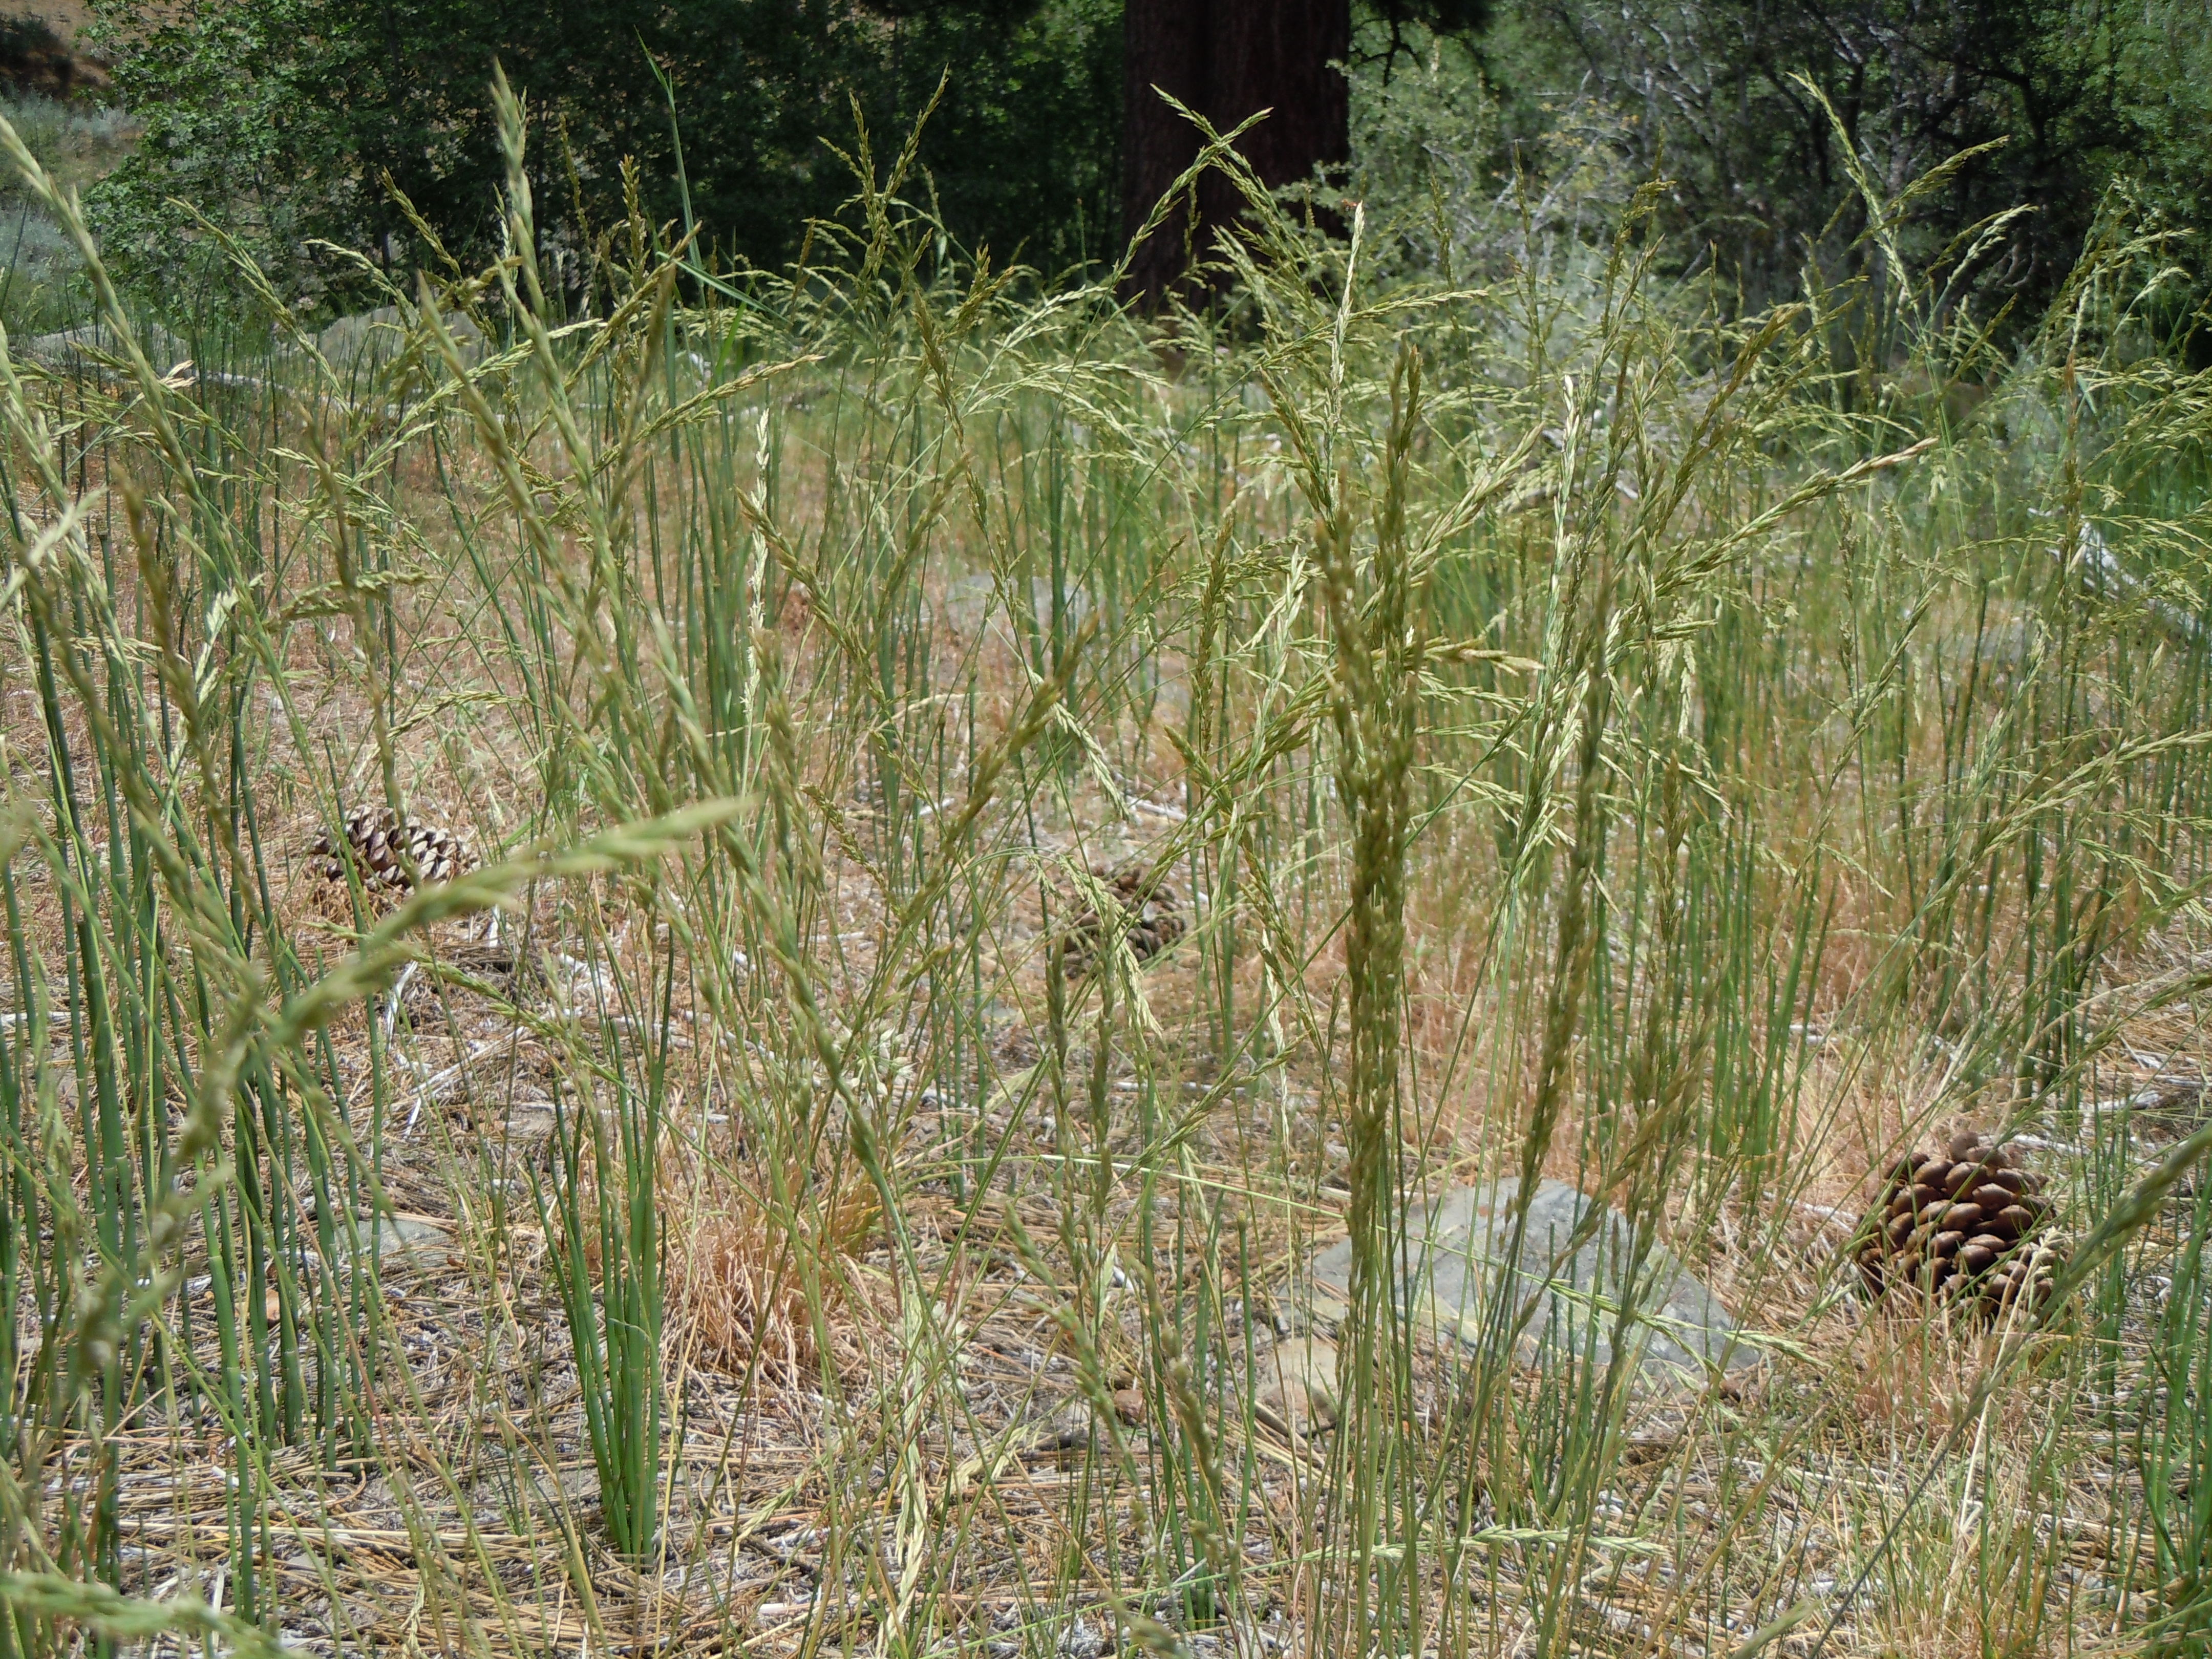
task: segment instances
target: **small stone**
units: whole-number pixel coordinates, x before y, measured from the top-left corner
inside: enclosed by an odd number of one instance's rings
[[[1049,636],[1053,625],[1054,605],[1052,582],[1048,577],[1033,577],[1029,583],[1030,617],[1010,616],[1001,602],[1001,589],[994,576],[986,571],[957,578],[946,586],[942,616],[957,635],[972,635],[981,629],[988,619],[994,619],[1018,641],[1026,638],[1032,626],[1039,635]],[[1087,621],[1095,607],[1091,595],[1080,586],[1063,584],[1060,597],[1062,623],[1072,632]],[[1006,590],[1019,605],[1020,583],[1014,581]]]
[[[1339,1416],[1338,1350],[1333,1343],[1315,1336],[1283,1340],[1257,1359],[1258,1379],[1254,1404],[1297,1440],[1334,1425]]]
[[[1080,1450],[1091,1443],[1095,1426],[1095,1416],[1088,1400],[1079,1395],[1058,1408],[1043,1425],[1038,1443],[1048,1448],[1060,1450]]]
[[[1066,1400],[1041,1426],[1036,1443],[1043,1448],[1061,1450],[1080,1450],[1091,1445],[1096,1434],[1105,1426],[1104,1420],[1086,1395],[1079,1394]],[[1113,1417],[1125,1426],[1141,1423],[1146,1412],[1143,1395],[1133,1385],[1113,1390],[1109,1396]]]
[[[1506,1261],[1518,1181],[1509,1178],[1454,1189],[1407,1216],[1407,1248],[1412,1259],[1401,1285],[1402,1304],[1417,1328],[1476,1348],[1484,1344],[1501,1283],[1510,1305],[1516,1307],[1540,1284],[1546,1292],[1516,1346],[1524,1362],[1555,1361],[1569,1354],[1601,1368],[1609,1364],[1620,1302],[1629,1300],[1637,1383],[1661,1394],[1702,1389],[1717,1375],[1743,1372],[1760,1362],[1759,1351],[1742,1341],[1727,1310],[1665,1247],[1653,1241],[1639,1258],[1632,1224],[1609,1206],[1575,1249],[1566,1249],[1598,1201],[1561,1181],[1544,1179],[1531,1197],[1518,1252]],[[1323,1251],[1311,1265],[1310,1309],[1313,1317],[1340,1316],[1351,1294],[1352,1248],[1347,1239]]]
[[[1622,1443],[1621,1457],[1624,1463],[1634,1467],[1661,1462],[1671,1455],[1677,1443],[1674,1437],[1635,1437],[1627,1439]]]
[[[416,1267],[443,1261],[454,1249],[453,1236],[447,1226],[425,1218],[401,1216],[374,1220],[362,1218],[337,1233],[334,1242],[340,1261],[350,1261],[354,1256],[374,1255],[386,1272],[402,1266]]]

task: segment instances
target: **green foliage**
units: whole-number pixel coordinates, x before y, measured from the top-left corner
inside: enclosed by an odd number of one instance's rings
[[[1622,180],[1665,178],[1661,222],[1674,235],[1677,270],[1710,264],[1754,308],[1797,290],[1808,272],[1823,283],[1873,278],[1860,172],[1887,198],[1966,151],[1972,158],[1917,192],[1895,230],[1900,251],[1919,266],[1950,262],[1955,295],[1974,294],[1984,317],[2009,304],[2028,322],[2053,298],[2087,241],[2108,191],[2124,191],[2129,219],[2174,231],[2203,225],[2212,205],[2212,33],[2192,0],[2156,0],[2132,9],[2088,0],[1975,0],[1935,9],[1900,0],[1856,0],[1838,8],[1771,7],[1753,0],[1637,0],[1596,9],[1561,0],[1520,0],[1464,42],[1413,33],[1410,52],[1378,21],[1364,31],[1355,122],[1393,142],[1360,153],[1402,223],[1427,219],[1439,175],[1455,212],[1504,192],[1516,167],[1528,173],[1539,220],[1584,235],[1618,204]],[[1594,152],[1607,154],[1616,177],[1589,214]],[[1453,103],[1495,109],[1494,119],[1450,123]],[[1986,240],[1969,233],[2014,209],[2026,209]],[[1404,144],[1409,124],[1420,141],[1418,158]],[[2202,270],[2177,241],[2168,255]]]
[[[120,275],[172,294],[223,293],[226,261],[183,201],[265,264],[291,297],[347,307],[368,289],[357,253],[392,273],[471,264],[497,252],[499,165],[486,87],[495,61],[527,98],[548,271],[572,301],[605,276],[605,228],[624,219],[632,187],[647,221],[698,235],[701,258],[726,265],[782,269],[851,196],[855,116],[882,149],[922,118],[915,185],[955,244],[1060,277],[1118,249],[1121,8],[1113,0],[705,0],[558,7],[497,0],[193,0],[144,29],[138,0],[100,0],[122,100],[146,118],[145,141],[88,204]],[[2028,323],[2057,293],[2115,187],[2130,222],[2179,232],[2203,222],[2212,169],[2212,37],[2194,0],[1973,0],[1929,9],[1903,0],[1854,0],[1830,13],[1738,0],[1637,0],[1595,10],[1561,0],[1364,0],[1353,47],[1355,192],[1368,203],[1386,270],[1492,268],[1512,235],[1491,210],[1522,176],[1538,228],[1591,240],[1644,178],[1670,181],[1659,210],[1680,270],[1712,268],[1755,310],[1802,285],[1883,280],[1869,252],[1862,172],[1884,198],[1968,151],[1893,228],[1899,252],[1923,267],[1951,257],[1954,298]],[[2174,283],[2164,326],[2185,326],[2205,282]],[[1966,234],[2017,208],[1996,236]],[[2201,271],[2177,238],[2166,257]]]
[[[79,319],[90,305],[90,290],[80,273],[78,252],[63,226],[33,193],[11,179],[0,188],[0,319],[13,334],[35,335]],[[133,136],[133,125],[121,108],[60,99],[33,92],[0,99],[0,111],[35,157],[64,185],[82,185],[97,178],[126,155]]]
[[[2107,183],[2119,173],[2143,167],[2169,174],[2176,208],[2191,214],[2203,204],[2173,174],[2179,135],[2143,119],[2166,95],[2166,77],[2189,78],[2188,55],[2147,57],[2162,8],[2126,9],[2069,0],[1980,0],[1941,9],[1862,0],[1828,20],[1813,13],[1733,3],[1626,8],[1609,36],[1566,7],[1545,0],[1547,16],[1624,108],[1638,108],[1636,159],[1676,178],[1683,218],[1717,240],[1761,293],[1779,293],[1796,280],[1809,246],[1832,255],[1837,231],[1855,233],[1847,148],[1891,191],[1967,149],[2000,144],[1925,198],[1914,230],[1929,255],[1968,228],[2021,204],[2032,209],[1980,256],[1978,279],[1996,294],[2039,301],[2054,293],[2077,257]],[[1678,22],[1694,29],[1690,70],[1669,75],[1662,33]],[[2197,80],[2212,66],[2199,12],[2194,49]],[[1840,118],[1838,132],[1798,77],[1812,80]]]
[[[852,172],[824,136],[851,139],[856,113],[873,131],[905,133],[946,84],[917,159],[955,237],[1051,270],[1094,255],[1110,240],[1119,82],[1118,9],[1104,0],[988,0],[885,14],[829,0],[704,0],[677,9],[631,3],[575,8],[493,0],[197,0],[143,34],[127,27],[138,7],[106,0],[118,94],[148,119],[144,143],[89,205],[121,271],[142,281],[215,274],[226,263],[180,202],[191,201],[299,295],[361,285],[345,248],[398,273],[440,262],[422,234],[426,228],[459,259],[478,260],[498,247],[497,218],[485,208],[501,176],[487,88],[496,61],[529,101],[534,188],[550,229],[553,274],[573,291],[592,279],[595,228],[623,216],[631,161],[649,218],[699,227],[702,252],[728,261],[779,267],[852,191]]]

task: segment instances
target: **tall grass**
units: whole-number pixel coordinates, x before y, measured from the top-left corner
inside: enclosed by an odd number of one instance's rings
[[[2136,330],[2157,250],[2112,228],[2040,334],[2000,362],[1926,276],[1901,270],[1747,319],[1662,276],[1643,196],[1603,246],[1526,235],[1513,268],[1472,289],[1370,283],[1364,239],[1317,240],[1254,186],[1222,306],[1142,326],[1098,289],[1052,296],[944,252],[910,169],[857,148],[854,210],[787,276],[726,282],[641,222],[612,228],[568,293],[549,289],[509,98],[506,262],[388,296],[399,320],[359,360],[331,361],[264,283],[268,327],[194,342],[193,369],[157,376],[66,197],[15,143],[26,185],[76,234],[121,353],[61,374],[0,356],[7,445],[4,1158],[1,1587],[13,1649],[146,1637],[479,1652],[671,1643],[911,1653],[1750,1651],[1776,1643],[1956,1655],[2206,1639],[2205,1200],[2176,1196],[2202,1142],[2207,394]],[[2083,1247],[2063,1304],[1994,1336],[1944,1313],[1863,1307],[1843,1246],[1898,1153],[1960,1116],[2032,1138]],[[1627,1216],[1641,1290],[1601,1310],[1613,1353],[1522,1340],[1552,1318],[1540,1287],[1507,1278],[1459,1341],[1441,1344],[1396,1293],[1415,1205],[1482,1174],[1571,1178]],[[1753,1387],[1654,1401],[1629,1363],[1662,1243],[1714,1279],[1766,1358]],[[1333,1426],[1285,1436],[1262,1387],[1309,1249],[1340,1228],[1356,1246]],[[484,867],[401,902],[316,874],[304,848],[365,801],[453,823]],[[1176,892],[1189,931],[1157,957],[1133,949],[1118,872]],[[1076,973],[1067,935],[1087,913],[1103,941]]]

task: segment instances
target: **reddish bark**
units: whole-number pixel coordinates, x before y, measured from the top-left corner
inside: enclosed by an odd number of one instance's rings
[[[1340,68],[1350,48],[1350,0],[1127,0],[1125,15],[1124,221],[1132,235],[1199,152],[1198,130],[1159,95],[1169,93],[1225,133],[1260,110],[1272,111],[1237,144],[1261,181],[1272,188],[1311,177],[1316,165],[1337,165],[1348,159],[1348,85]],[[1216,230],[1232,221],[1243,205],[1238,193],[1217,174],[1204,180],[1197,192],[1195,223],[1186,200],[1137,253],[1127,286],[1151,305],[1185,278],[1191,256],[1204,254]]]

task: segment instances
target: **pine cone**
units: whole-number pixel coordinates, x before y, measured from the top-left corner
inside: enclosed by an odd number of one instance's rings
[[[2038,1307],[2050,1293],[2062,1255],[2048,1229],[2049,1206],[2040,1176],[2016,1166],[2008,1150],[1971,1131],[1954,1135],[1943,1152],[1925,1152],[1899,1164],[1859,1231],[1856,1256],[1870,1297],[1894,1291],[1999,1314],[2021,1301]]]
[[[1123,929],[1123,938],[1139,963],[1166,950],[1182,936],[1186,927],[1174,889],[1155,878],[1148,882],[1145,872],[1133,867],[1111,877],[1103,867],[1094,867],[1092,874],[1109,885],[1115,912],[1114,923]],[[1109,925],[1094,908],[1086,905],[1068,924],[1066,935],[1064,969],[1071,977],[1080,977],[1093,967],[1106,939]]]
[[[359,871],[364,888],[406,891],[417,878],[427,884],[447,881],[475,866],[477,860],[465,842],[453,832],[393,811],[389,806],[362,805],[348,812],[339,842],[334,846],[328,833],[318,836],[310,848],[317,872],[333,883],[344,883],[349,864]]]

